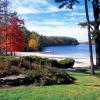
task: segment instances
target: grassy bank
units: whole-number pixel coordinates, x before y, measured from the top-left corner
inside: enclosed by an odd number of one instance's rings
[[[65,85],[58,85],[46,86],[36,87],[32,86],[24,87],[25,86],[10,88],[6,88],[2,89],[1,87],[0,92],[0,100],[100,100],[100,71],[98,71],[96,76],[92,76],[88,74],[72,72],[68,72],[71,73],[69,74],[75,77],[77,79],[75,84]]]

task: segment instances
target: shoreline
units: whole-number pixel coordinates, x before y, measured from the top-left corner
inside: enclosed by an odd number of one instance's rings
[[[89,57],[84,57],[86,56],[82,57],[70,56],[68,56],[64,55],[66,56],[62,55],[57,55],[43,52],[15,52],[15,55],[18,56],[40,56],[40,57],[53,59],[60,60],[65,58],[69,58],[67,57],[75,59],[75,63],[73,67],[84,67],[88,68],[90,66],[90,62]],[[94,57],[94,65],[96,60]]]

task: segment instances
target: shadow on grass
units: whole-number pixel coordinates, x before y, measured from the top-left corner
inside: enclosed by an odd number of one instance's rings
[[[69,72],[73,72],[69,74],[71,75],[80,76],[92,76],[90,75],[100,78],[100,69],[95,69],[95,75],[92,75],[91,73],[91,69],[87,68],[89,69],[85,68],[78,68]]]
[[[78,70],[69,71],[70,73],[70,75],[81,76],[90,76],[90,72],[89,71],[85,69],[83,70],[84,69],[80,70],[82,69],[76,69]]]

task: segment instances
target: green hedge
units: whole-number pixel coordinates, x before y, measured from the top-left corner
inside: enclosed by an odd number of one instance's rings
[[[61,60],[57,63],[59,63],[61,68],[72,68],[74,64],[75,60],[71,58],[67,58],[63,60]]]

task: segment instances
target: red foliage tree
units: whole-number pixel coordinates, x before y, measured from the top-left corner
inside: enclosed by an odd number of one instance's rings
[[[22,28],[24,24],[24,21],[19,19],[18,17],[10,17],[8,20],[8,22],[9,24],[5,26],[6,25],[0,24],[0,31],[1,29],[0,34],[0,48],[2,48],[8,51],[22,51],[25,45],[24,36]]]

